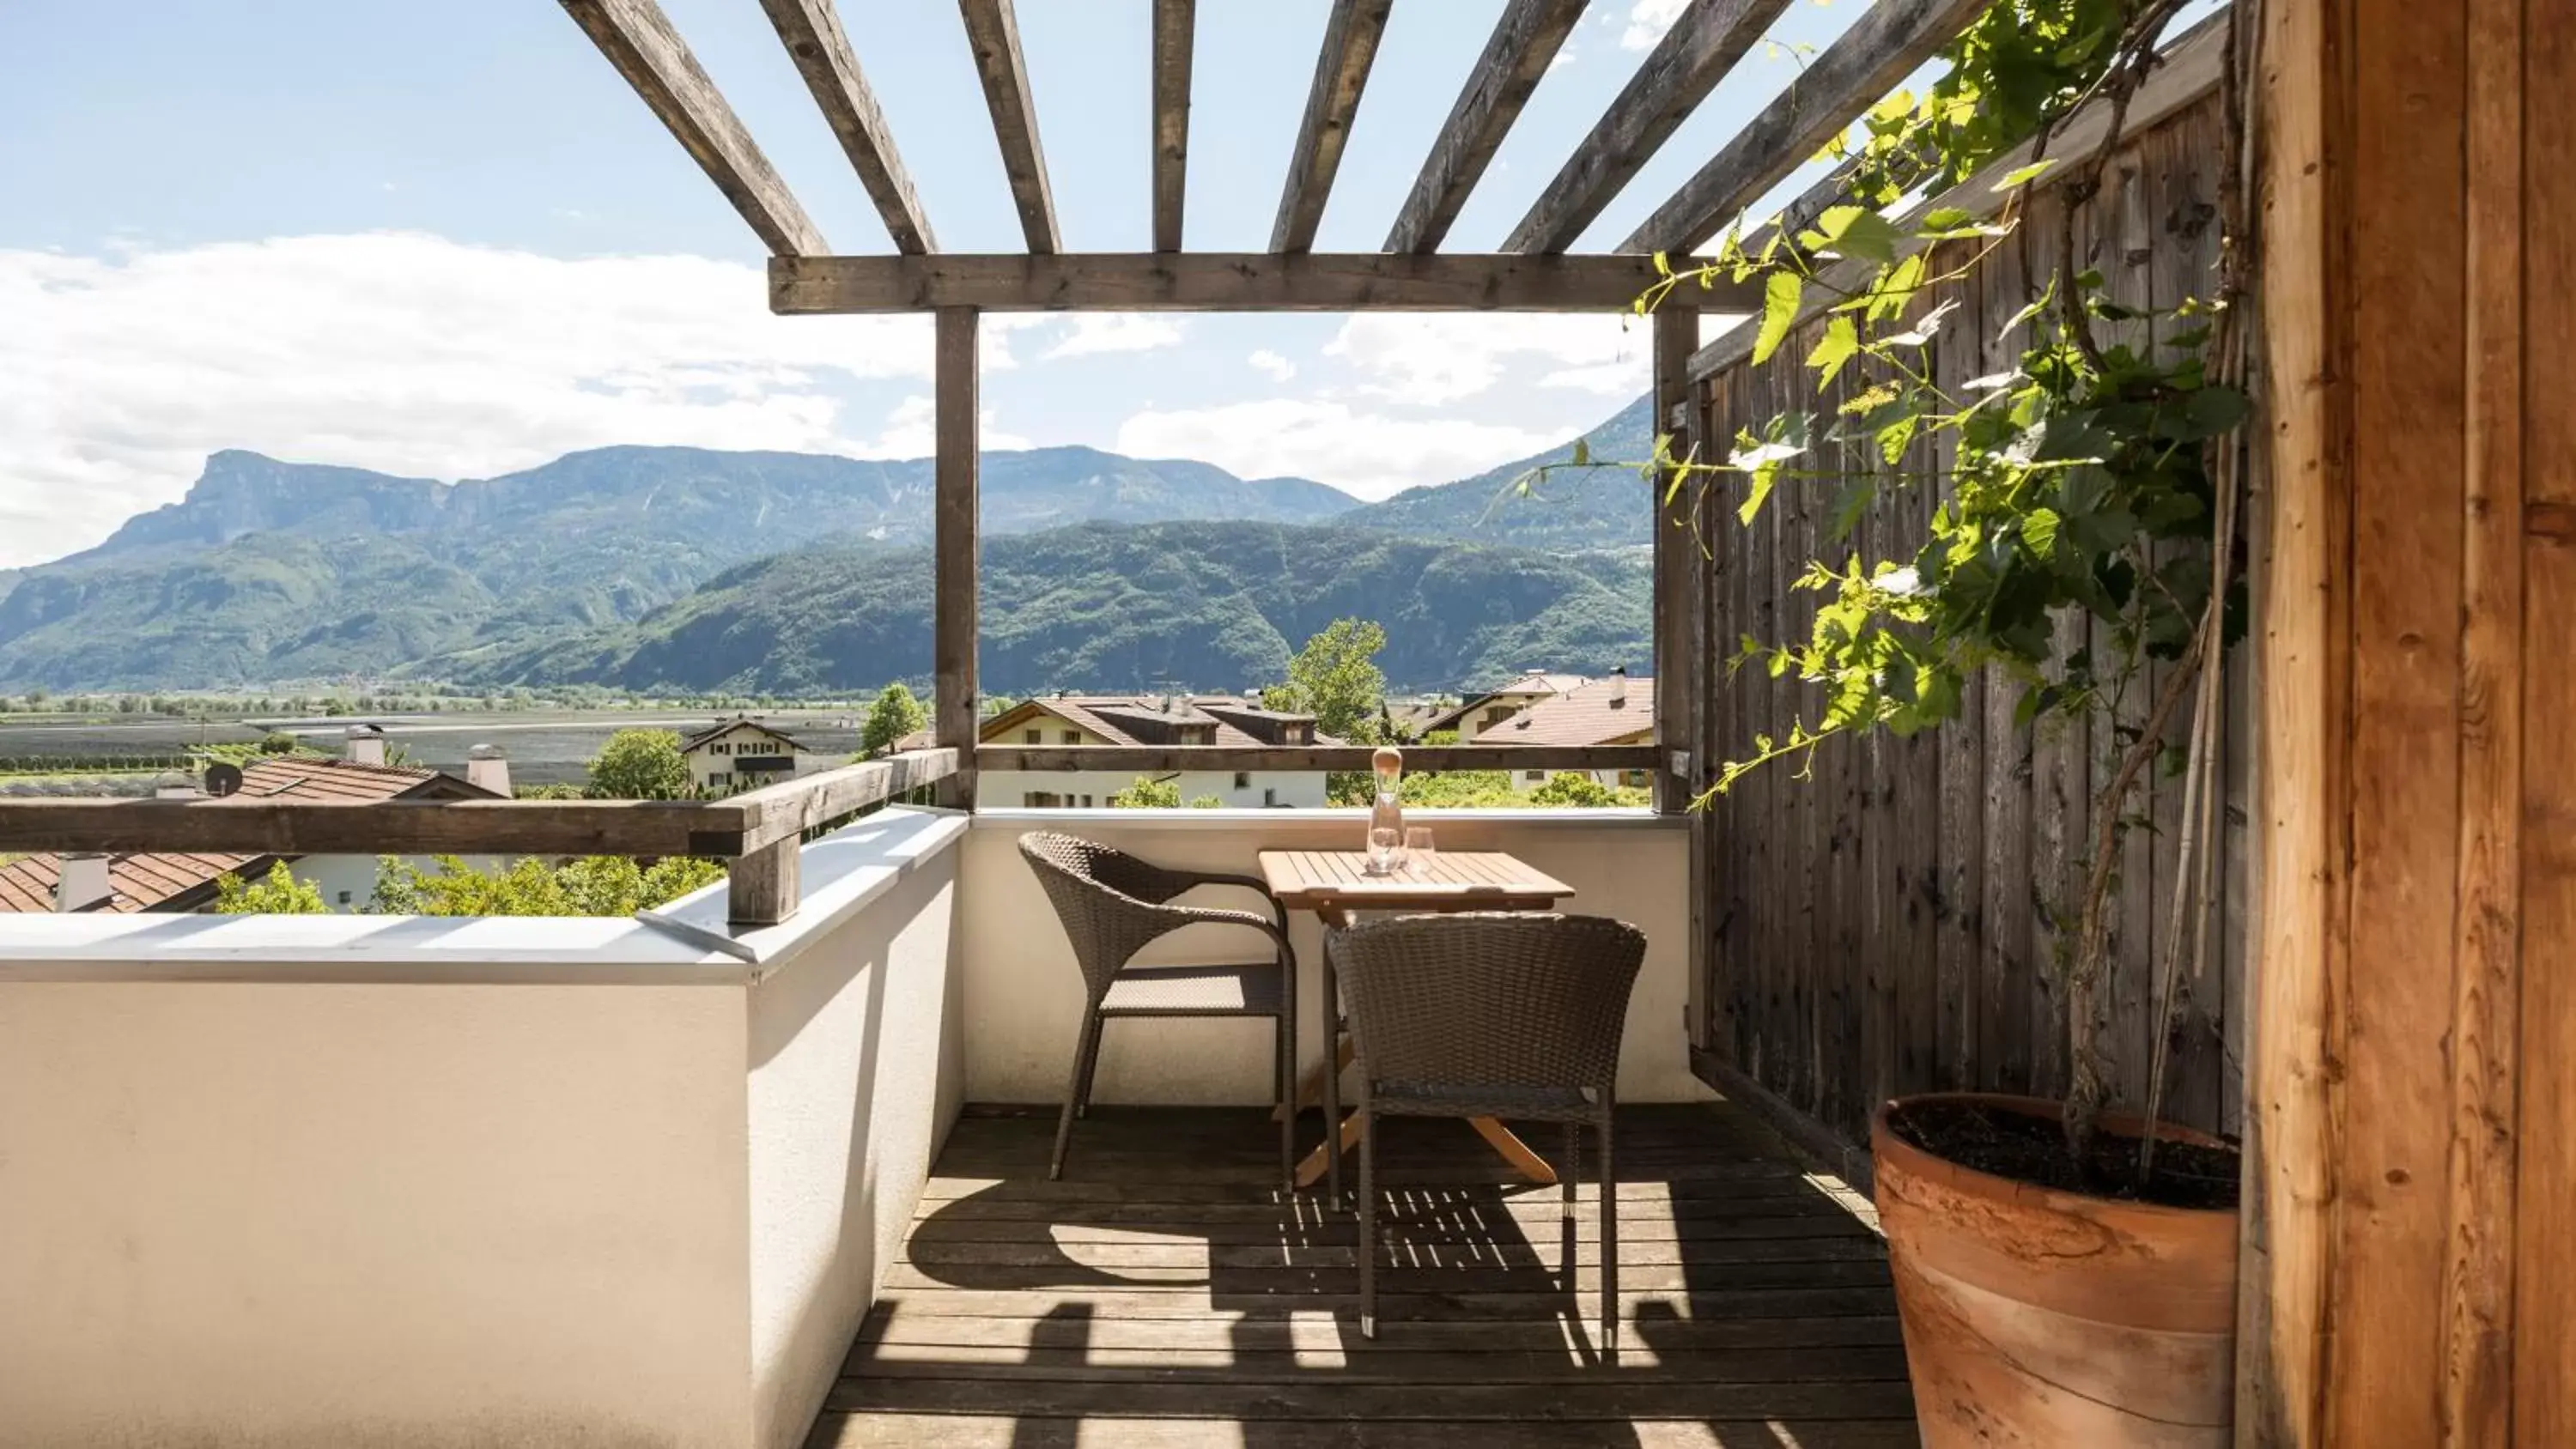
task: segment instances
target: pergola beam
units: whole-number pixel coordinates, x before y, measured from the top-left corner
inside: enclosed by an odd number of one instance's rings
[[[560,0],[561,4],[776,256],[814,256],[829,253],[829,246],[654,0]]]
[[[1387,252],[1433,252],[1439,247],[1531,95],[1585,9],[1588,0],[1512,0],[1495,27],[1442,128],[1383,247]]]
[[[1879,0],[1647,219],[1617,249],[1626,251],[1682,253],[1713,235],[1762,194],[1790,174],[1983,14],[1989,0]]]
[[[1586,312],[1625,311],[1660,280],[1650,256],[1131,253],[1052,255],[942,253],[925,256],[850,256],[777,258],[771,264],[771,310],[783,315],[915,312],[961,306],[990,311],[1487,311]],[[1695,284],[1674,289],[1666,305],[1724,312],[1759,311],[1759,288],[1722,280],[1706,290]]]
[[[1012,0],[959,0],[976,68],[982,85],[1028,248],[1034,254],[1051,254],[1062,250]]]
[[[762,5],[879,212],[898,251],[917,255],[936,250],[936,240],[881,110],[861,70],[831,0],[762,0]]]
[[[1391,8],[1393,0],[1335,0],[1329,16],[1269,248],[1275,253],[1304,253],[1311,250]]]
[[[2220,84],[2227,50],[2224,13],[2194,27],[2165,50],[2163,60],[2131,96],[2123,118],[2123,134],[2136,136],[2199,100]],[[2027,141],[1994,160],[1975,175],[1937,195],[1921,198],[1895,215],[1902,227],[1932,210],[1956,208],[1983,220],[1999,213],[2007,198],[1994,189],[2004,175],[2032,161],[2032,146]],[[2111,106],[2098,98],[2068,117],[2050,138],[2048,152],[2060,170],[2093,156],[2110,136]],[[1697,383],[1749,360],[1758,330],[1748,318],[1699,349],[1688,362],[1688,376]],[[1811,287],[1792,324],[1794,330],[1824,313],[1839,298],[1865,285],[1876,264],[1861,259],[1840,261],[1823,274],[1824,286]],[[1899,252],[1920,248],[1911,240],[1899,243]],[[1804,206],[1815,196],[1812,190],[1795,205]],[[2046,176],[2033,184],[2047,186]]]
[[[1164,253],[1178,252],[1182,247],[1196,0],[1155,0],[1152,27],[1153,151],[1152,250]]]
[[[1505,251],[1557,254],[1568,250],[1608,203],[1763,35],[1789,0],[1692,0],[1509,237]]]

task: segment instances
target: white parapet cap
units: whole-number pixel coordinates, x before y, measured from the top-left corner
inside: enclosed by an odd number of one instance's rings
[[[229,981],[492,984],[739,985],[770,974],[960,839],[968,824],[957,812],[895,806],[805,845],[800,867],[804,895],[797,915],[775,926],[735,929],[726,926],[727,885],[721,881],[663,907],[652,918],[0,913],[0,982]]]

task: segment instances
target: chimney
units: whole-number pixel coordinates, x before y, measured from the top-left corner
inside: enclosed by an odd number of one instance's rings
[[[467,782],[503,798],[512,798],[513,792],[505,753],[501,747],[487,743],[473,746],[469,751],[466,773]]]
[[[1613,669],[1609,682],[1609,708],[1624,708],[1627,700],[1627,673],[1623,665]]]
[[[60,868],[56,891],[56,911],[61,912],[80,912],[106,904],[112,895],[109,872],[111,857],[103,853],[66,853],[60,856]]]
[[[382,728],[372,724],[357,724],[347,727],[345,757],[349,763],[382,767],[386,762],[386,749]]]

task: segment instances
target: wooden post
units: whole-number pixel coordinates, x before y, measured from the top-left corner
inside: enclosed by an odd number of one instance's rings
[[[738,926],[762,926],[778,924],[794,914],[801,900],[801,838],[792,836],[733,861],[729,877],[729,923]]]
[[[941,803],[970,810],[975,802],[977,713],[979,418],[979,313],[970,307],[940,308],[936,314],[935,415],[934,735],[938,745],[959,750],[959,771],[940,784]]]
[[[1707,762],[1699,723],[1705,715],[1707,560],[1697,525],[1698,483],[1669,472],[1659,476],[1654,504],[1653,599],[1656,740],[1661,750],[1653,777],[1657,809],[1669,815],[1688,811],[1704,777]],[[1652,315],[1654,432],[1669,436],[1668,453],[1676,461],[1690,459],[1703,415],[1697,387],[1688,380],[1688,361],[1700,342],[1697,310],[1666,306]],[[1693,1047],[1706,1047],[1708,989],[1714,924],[1709,891],[1713,812],[1699,810],[1688,823],[1686,1033]]]
[[[1673,474],[1659,474],[1654,503],[1653,608],[1656,739],[1664,752],[1654,773],[1657,808],[1668,815],[1687,808],[1704,767],[1696,749],[1702,657],[1698,605],[1704,568],[1693,485],[1685,480],[1675,492]],[[1656,435],[1669,435],[1669,454],[1676,460],[1689,458],[1694,443],[1687,421],[1676,423],[1677,411],[1686,411],[1695,392],[1687,377],[1688,361],[1698,344],[1699,314],[1693,309],[1668,305],[1653,314],[1653,425]]]
[[[2576,247],[2576,187],[2543,160],[2576,138],[2576,48],[2511,0],[2428,7],[2397,0],[2332,0],[2263,9],[2263,294],[2273,497],[2261,622],[2260,934],[2250,1108],[2238,1442],[2267,1446],[2543,1446],[2576,1436],[2576,1354],[2557,1323],[2576,1284],[2576,1255],[2551,1222],[2575,1187],[2576,997],[2561,966],[2576,943],[2576,793],[2565,784],[2576,684],[2556,658],[2576,580],[2576,508],[2567,504],[2576,433],[2553,400],[2576,378],[2553,344],[2570,320],[2556,268]]]

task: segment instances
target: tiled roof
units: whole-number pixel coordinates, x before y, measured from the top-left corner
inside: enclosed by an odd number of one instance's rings
[[[444,778],[438,771],[423,768],[365,765],[342,759],[260,758],[243,766],[243,785],[236,798],[329,801],[366,801],[394,799]]]
[[[226,873],[242,870],[257,861],[262,872],[269,857],[231,854],[157,853],[113,857],[109,867],[110,900],[95,909],[112,913],[134,913],[209,884]],[[61,872],[58,856],[49,853],[27,856],[0,869],[0,912],[49,913],[55,909],[55,889]]]
[[[773,726],[745,717],[738,716],[716,722],[708,727],[683,737],[680,747],[684,753],[716,740],[735,728],[747,728],[769,735],[793,749],[803,748],[794,736]]]
[[[1494,689],[1468,699],[1430,720],[1425,726],[1426,730],[1455,729],[1469,715],[1501,696],[1556,695],[1576,690],[1590,683],[1586,676],[1532,670]]]
[[[460,779],[429,769],[363,765],[341,759],[257,759],[243,767],[243,785],[234,799],[366,803],[427,794],[479,799],[490,794]],[[264,874],[277,856],[260,854],[144,852],[113,856],[109,866],[110,899],[93,910],[127,914],[164,907],[208,889],[226,873]],[[40,853],[0,866],[0,912],[53,912],[61,862],[54,853]]]
[[[1281,719],[1306,719],[1261,710],[1257,702],[1238,696],[1193,696],[1179,702],[1180,708],[1166,712],[1162,696],[1121,695],[1069,696],[1037,697],[985,721],[979,738],[985,743],[1000,745],[1012,742],[1002,736],[1025,725],[1024,712],[1032,706],[1054,714],[1115,746],[1150,747],[1153,742],[1138,738],[1122,720],[1158,719],[1173,724],[1207,725],[1215,727],[1211,744],[1256,749],[1269,743],[1204,709],[1202,705],[1234,714],[1254,713]],[[1342,741],[1318,731],[1313,742],[1320,745],[1337,745]]]
[[[1654,681],[1650,678],[1626,679],[1624,704],[1611,703],[1620,681],[1609,679],[1594,681],[1535,703],[1513,717],[1478,733],[1477,744],[1583,746],[1612,743],[1654,728]]]

